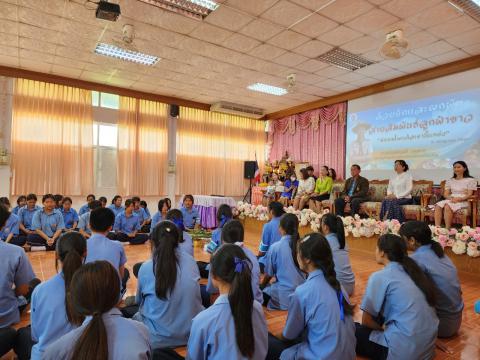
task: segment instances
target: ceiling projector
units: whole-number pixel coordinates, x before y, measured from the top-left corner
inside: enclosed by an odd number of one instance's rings
[[[120,9],[120,5],[112,3],[107,2],[109,1],[103,0],[98,1],[98,6],[96,10],[96,18],[105,20],[110,21],[116,21],[120,15],[121,14]]]

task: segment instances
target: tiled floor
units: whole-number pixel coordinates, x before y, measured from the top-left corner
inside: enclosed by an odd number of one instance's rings
[[[473,309],[475,301],[480,299],[480,278],[472,275],[461,273],[460,276],[465,304],[462,327],[458,336],[448,340],[438,340],[448,352],[437,350],[437,355],[435,359],[462,359],[469,360],[480,359],[480,315],[474,313]],[[351,250],[351,258],[352,266],[356,276],[356,289],[351,301],[357,305],[354,316],[356,321],[361,320],[361,311],[358,309],[369,275],[381,267],[375,263],[373,255]],[[28,255],[38,277],[43,281],[55,274],[55,257],[53,252],[35,252]],[[128,260],[127,268],[131,269],[135,263],[148,259],[150,255],[150,249],[149,244],[137,246],[125,245]],[[270,331],[275,334],[281,333],[286,317],[286,312],[276,311],[266,311],[266,316]],[[257,231],[246,230],[246,245],[256,252],[258,241]],[[208,261],[208,255],[203,253],[201,247],[195,247],[195,257],[199,260]],[[127,295],[134,295],[136,288],[136,280],[133,276],[128,284]],[[20,326],[25,326],[29,321],[27,313],[22,319]],[[12,355],[4,357],[11,360]]]

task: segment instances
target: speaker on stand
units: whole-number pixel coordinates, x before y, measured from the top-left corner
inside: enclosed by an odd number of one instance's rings
[[[244,164],[244,179],[248,179],[249,181],[249,187],[243,199],[244,203],[248,198],[248,202],[251,203],[252,197],[252,187],[253,187],[252,183],[255,176],[256,166],[256,161],[245,161]]]

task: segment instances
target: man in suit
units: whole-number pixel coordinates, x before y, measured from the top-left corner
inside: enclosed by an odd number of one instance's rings
[[[347,203],[351,204],[350,205],[350,211],[351,217],[358,213],[360,208],[360,204],[363,202],[368,201],[369,183],[367,179],[360,176],[361,169],[359,165],[355,164],[351,166],[351,177],[346,180],[345,186],[340,197],[335,200],[335,209],[336,215],[340,216],[344,216],[344,210]]]

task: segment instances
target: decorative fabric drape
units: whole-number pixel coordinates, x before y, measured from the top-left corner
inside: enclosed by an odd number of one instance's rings
[[[43,194],[48,193],[59,193],[67,195],[80,195],[91,193],[94,187],[93,164],[93,124],[91,91],[60,85],[24,79],[16,79],[14,87],[12,131],[12,158],[11,167],[13,174],[11,190],[12,195],[17,195],[31,193]]]
[[[188,193],[210,195],[243,196],[248,186],[248,181],[243,179],[244,161],[255,160],[255,153],[260,167],[264,164],[265,128],[265,122],[243,117],[189,108],[180,107],[180,116],[177,122],[177,155],[176,190],[177,194],[184,194]]]
[[[118,141],[117,192],[126,196],[154,196],[166,194],[166,182],[168,139],[167,123],[168,119],[168,104],[126,97],[120,97],[120,103],[118,127]]]
[[[287,150],[292,159],[298,162],[309,162],[315,169],[317,173],[320,166],[325,165],[336,169],[338,179],[344,177],[345,157],[345,133],[346,111],[346,103],[340,103],[294,115],[270,122],[269,127],[269,133],[267,145],[270,161],[280,160]]]

